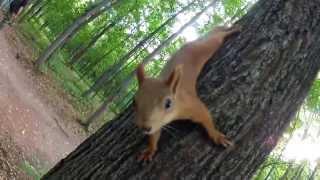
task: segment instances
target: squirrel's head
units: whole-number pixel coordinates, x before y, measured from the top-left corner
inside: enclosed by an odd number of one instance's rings
[[[136,121],[136,125],[140,128],[147,134],[151,134],[159,130],[164,126],[172,121],[177,115],[178,111],[177,104],[178,106],[177,98],[176,94],[180,79],[181,71],[181,66],[178,66],[170,75],[167,80],[163,80],[152,78],[146,77],[144,71],[143,65],[139,65],[136,72],[137,77],[138,81],[138,90],[135,97],[135,101]]]

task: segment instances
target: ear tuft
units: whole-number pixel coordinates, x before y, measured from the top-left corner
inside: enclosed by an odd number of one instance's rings
[[[167,85],[169,86],[173,93],[176,93],[177,88],[180,81],[180,79],[182,72],[182,65],[177,65],[173,71],[170,75],[166,82]]]
[[[145,76],[143,64],[139,64],[136,70],[136,73],[138,81],[139,86],[142,84],[145,78]]]

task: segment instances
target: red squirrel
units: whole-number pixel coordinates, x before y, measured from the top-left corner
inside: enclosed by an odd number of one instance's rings
[[[206,106],[199,98],[196,91],[196,81],[204,65],[220,47],[223,43],[225,38],[232,34],[240,31],[240,27],[234,27],[230,28],[222,27],[216,27],[204,37],[186,44],[172,56],[163,69],[158,78],[151,78],[145,76],[143,65],[139,65],[136,71],[136,75],[138,80],[138,90],[135,96],[134,103],[136,115],[135,123],[144,133],[148,135],[148,148],[139,156],[139,160],[151,160],[157,150],[157,144],[161,134],[161,128],[173,121],[181,119],[188,119],[203,126],[206,130],[211,140],[216,144],[222,145],[226,147],[233,145],[231,141],[215,127],[213,120]]]

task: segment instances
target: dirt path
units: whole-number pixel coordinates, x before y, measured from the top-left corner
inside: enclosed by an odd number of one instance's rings
[[[67,131],[59,124],[60,116],[51,110],[47,105],[38,95],[34,87],[37,82],[33,81],[25,68],[21,64],[17,58],[19,58],[16,53],[9,44],[5,33],[2,29],[0,32],[0,131],[8,133],[19,148],[21,148],[24,154],[28,157],[34,157],[41,160],[48,168],[52,166],[58,161],[64,157],[76,147],[81,142],[83,138],[78,137]]]

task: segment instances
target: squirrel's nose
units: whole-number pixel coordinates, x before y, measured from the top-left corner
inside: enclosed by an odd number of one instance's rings
[[[150,127],[145,126],[143,127],[142,128],[143,132],[147,134],[150,133],[152,128]]]

